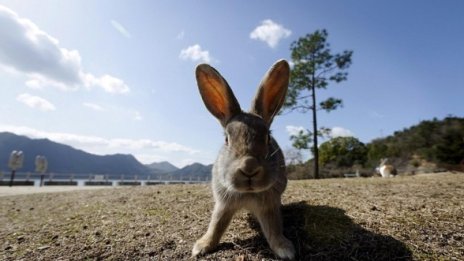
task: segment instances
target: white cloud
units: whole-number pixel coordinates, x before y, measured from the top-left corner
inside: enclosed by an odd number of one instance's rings
[[[56,109],[54,105],[47,100],[43,98],[36,96],[31,95],[27,93],[23,93],[23,94],[18,95],[16,99],[20,102],[32,108],[37,109],[43,111],[52,111]]]
[[[115,20],[111,20],[111,25],[121,34],[125,37],[127,38],[131,38],[131,35],[126,28],[117,21]]]
[[[190,165],[196,162],[197,162],[197,161],[193,159],[187,158],[188,159],[184,159],[181,161],[181,165],[184,166]]]
[[[43,84],[39,81],[41,80],[35,79],[31,79],[27,81],[26,82],[26,86],[32,89],[36,89],[39,90],[43,89]]]
[[[106,74],[99,78],[95,78],[93,75],[89,74],[87,75],[86,75],[85,79],[87,79],[86,85],[88,86],[97,85],[101,87],[106,92],[116,94],[120,94],[127,93],[130,91],[129,86],[126,85],[123,80],[117,78],[110,75]]]
[[[36,89],[39,90],[43,89],[43,84],[41,84],[40,80],[31,78],[30,80],[26,81],[25,85],[32,89]]]
[[[302,130],[303,134],[307,134],[308,133],[307,129],[301,126],[297,126],[290,125],[286,126],[286,128],[287,133],[291,136],[295,136],[298,135]]]
[[[330,131],[329,136],[333,138],[338,137],[349,137],[354,136],[354,133],[351,131],[342,127],[337,126],[330,129]],[[308,134],[308,130],[302,126],[298,126],[288,125],[287,127],[286,125],[286,130],[289,135],[290,136],[294,135],[298,135],[301,130],[304,134]]]
[[[197,44],[196,44],[181,50],[179,57],[180,58],[184,60],[191,60],[195,62],[202,62],[209,63],[213,60],[212,59],[210,55],[208,50],[202,50],[201,46]]]
[[[64,91],[74,91],[79,89],[79,85],[78,84],[74,84],[70,85],[68,84],[39,74],[33,73],[34,74],[29,74],[26,76],[30,79],[25,82],[25,85],[31,88],[32,89],[42,89],[45,87],[54,87]]]
[[[281,25],[276,23],[269,19],[262,21],[261,25],[255,28],[250,34],[251,39],[259,40],[268,43],[269,47],[274,48],[278,45],[279,41],[290,36],[292,32]]]
[[[46,138],[56,142],[67,144],[74,147],[98,154],[102,152],[107,152],[116,153],[121,151],[119,150],[154,150],[168,152],[182,152],[190,154],[195,154],[200,152],[198,151],[183,145],[173,142],[160,141],[147,139],[136,139],[114,138],[113,139],[94,136],[89,136],[70,133],[52,132],[42,131],[28,127],[8,125],[0,125],[0,132],[11,132],[20,135],[24,135],[33,138]]]
[[[56,87],[62,90],[77,90],[82,86],[89,87],[99,87],[108,92],[119,93],[124,93],[130,90],[121,79],[108,75],[98,77],[84,71],[82,67],[81,56],[77,50],[71,50],[61,47],[59,41],[42,30],[30,20],[20,17],[13,11],[5,7],[0,5],[0,64],[5,67],[10,71],[15,71],[24,75],[28,78],[26,85],[32,88],[38,89],[47,86],[51,86]]]
[[[85,107],[91,109],[95,111],[104,111],[105,109],[101,106],[97,104],[86,102],[82,104]]]
[[[334,138],[337,137],[353,137],[354,135],[354,133],[349,130],[342,127],[333,127],[330,132],[330,136]]]

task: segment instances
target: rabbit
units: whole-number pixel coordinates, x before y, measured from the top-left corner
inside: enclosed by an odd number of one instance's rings
[[[379,164],[378,170],[382,177],[393,177],[397,175],[397,171],[395,167],[394,166],[390,164],[386,164],[388,160],[388,158],[383,158],[382,160],[381,158],[380,166]]]
[[[263,233],[270,247],[279,258],[286,259],[293,259],[295,255],[293,244],[283,234],[281,211],[281,196],[287,185],[284,156],[277,143],[270,133],[269,129],[274,117],[283,105],[288,87],[290,70],[288,62],[284,60],[278,60],[269,70],[262,80],[249,112],[243,112],[226,80],[212,67],[206,64],[199,64],[196,69],[196,79],[202,99],[210,113],[220,121],[225,133],[225,143],[222,147],[212,169],[212,188],[215,204],[208,230],[194,245],[192,252],[192,256],[202,255],[213,250],[218,244],[222,236],[229,224],[235,212],[242,208],[247,210],[255,216],[260,224]]]

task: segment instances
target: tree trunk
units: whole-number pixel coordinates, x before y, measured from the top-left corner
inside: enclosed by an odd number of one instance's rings
[[[316,96],[314,84],[313,85],[311,89],[312,89],[312,100],[313,104],[312,108],[313,118],[313,143],[314,147],[313,151],[314,157],[314,177],[315,179],[319,179],[319,162],[318,143],[318,139],[317,120],[317,116],[316,111],[317,113],[316,100]],[[313,84],[314,82],[314,77],[313,79]]]

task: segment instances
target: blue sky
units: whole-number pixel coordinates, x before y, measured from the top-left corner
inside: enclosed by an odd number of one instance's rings
[[[289,45],[300,37],[319,29],[328,29],[332,51],[354,50],[353,61],[347,81],[319,92],[319,98],[334,96],[344,100],[344,108],[329,113],[319,112],[319,125],[333,129],[333,135],[353,135],[364,142],[387,135],[427,119],[442,118],[447,115],[464,116],[464,22],[462,1],[203,1],[52,1],[0,0],[0,131],[9,131],[35,138],[46,138],[97,154],[130,153],[144,163],[167,160],[180,167],[193,162],[212,163],[223,141],[222,128],[205,108],[198,93],[193,70],[198,63],[209,62],[227,79],[243,108],[248,108],[264,73],[277,59],[290,57]],[[290,149],[289,131],[303,127],[309,128],[312,120],[309,114],[291,113],[274,119],[272,131],[284,150]]]

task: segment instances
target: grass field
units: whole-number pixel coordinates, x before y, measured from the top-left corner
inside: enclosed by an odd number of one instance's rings
[[[291,181],[283,197],[284,234],[294,243],[299,260],[464,260],[464,174],[442,173],[385,179],[379,178],[364,178]],[[206,231],[213,205],[209,185],[164,185],[156,186],[35,194],[0,197],[0,260],[54,260],[58,259],[85,260],[189,260],[193,243]],[[259,226],[249,214],[242,212],[237,214],[216,251],[198,259],[203,260],[276,260],[259,230]]]

